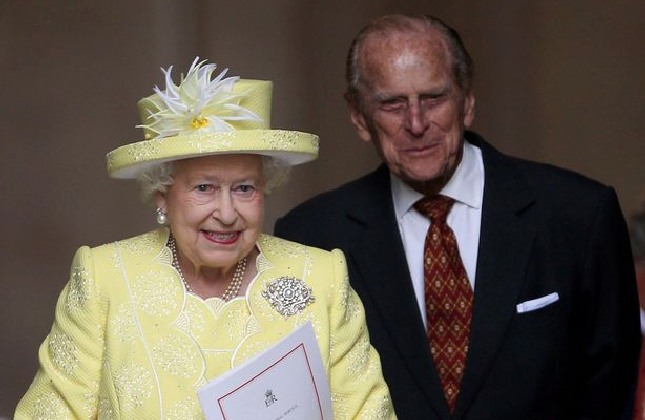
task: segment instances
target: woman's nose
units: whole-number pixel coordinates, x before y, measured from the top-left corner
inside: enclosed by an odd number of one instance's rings
[[[230,225],[234,224],[237,218],[237,212],[234,201],[232,198],[230,192],[222,191],[216,201],[212,216],[220,221],[223,225]]]

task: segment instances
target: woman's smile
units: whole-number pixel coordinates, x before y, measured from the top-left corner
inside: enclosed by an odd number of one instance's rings
[[[226,232],[206,230],[201,230],[201,232],[207,241],[218,243],[216,244],[229,245],[234,243],[240,238],[241,231],[230,231]]]

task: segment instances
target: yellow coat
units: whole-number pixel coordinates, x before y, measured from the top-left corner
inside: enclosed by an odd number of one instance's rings
[[[186,292],[177,273],[171,264],[172,256],[166,244],[169,230],[162,228],[137,237],[93,248],[81,247],[75,255],[69,281],[58,300],[53,328],[39,350],[40,367],[31,386],[17,407],[15,419],[105,418],[110,419],[203,419],[196,391],[211,380],[276,342],[307,321],[313,325],[329,379],[335,419],[394,419],[388,390],[382,376],[379,357],[369,343],[362,303],[349,285],[344,256],[340,250],[329,252],[262,234],[258,241],[257,275],[244,296],[225,303],[219,298],[204,300]],[[310,287],[315,300],[302,308],[294,307],[294,314],[273,305],[261,294],[271,282],[285,276],[296,278],[296,287]]]

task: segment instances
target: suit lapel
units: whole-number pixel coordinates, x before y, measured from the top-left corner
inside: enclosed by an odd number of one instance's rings
[[[484,382],[488,371],[494,361],[498,349],[502,343],[506,331],[515,312],[515,306],[524,278],[535,233],[533,218],[529,209],[536,198],[523,182],[522,176],[515,168],[511,159],[501,154],[480,139],[475,139],[474,143],[481,147],[485,171],[485,181],[480,240],[478,256],[469,352],[459,397],[453,418],[461,418],[467,411]]]
[[[364,287],[375,304],[373,310],[378,310],[386,329],[407,368],[425,394],[430,396],[430,406],[434,408],[441,417],[446,417],[448,413],[447,405],[442,395],[442,388],[430,356],[426,334],[415,296],[391,199],[389,175],[385,167],[381,167],[373,176],[371,186],[365,189],[365,200],[356,200],[365,204],[350,210],[348,216],[363,226],[362,234],[349,250],[348,260],[358,269]],[[389,357],[385,354],[380,357]]]
[[[522,286],[535,233],[533,219],[529,210],[535,198],[510,158],[501,154],[481,139],[468,132],[467,139],[481,148],[485,171],[485,185],[470,342],[469,354],[457,404],[452,419],[464,418],[484,382],[515,311],[515,305]],[[362,233],[349,250],[347,258],[350,264],[354,264],[360,275],[360,280],[375,305],[388,333],[419,386],[430,399],[430,405],[441,419],[450,417],[438,376],[429,353],[426,334],[415,297],[391,200],[389,175],[385,167],[381,167],[360,190],[365,196],[360,205],[349,210],[348,217],[362,226]]]

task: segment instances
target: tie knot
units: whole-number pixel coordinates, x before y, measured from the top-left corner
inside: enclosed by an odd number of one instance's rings
[[[454,202],[452,198],[440,195],[433,196],[427,196],[417,201],[414,205],[415,209],[430,219],[432,223],[445,223],[446,218]]]

